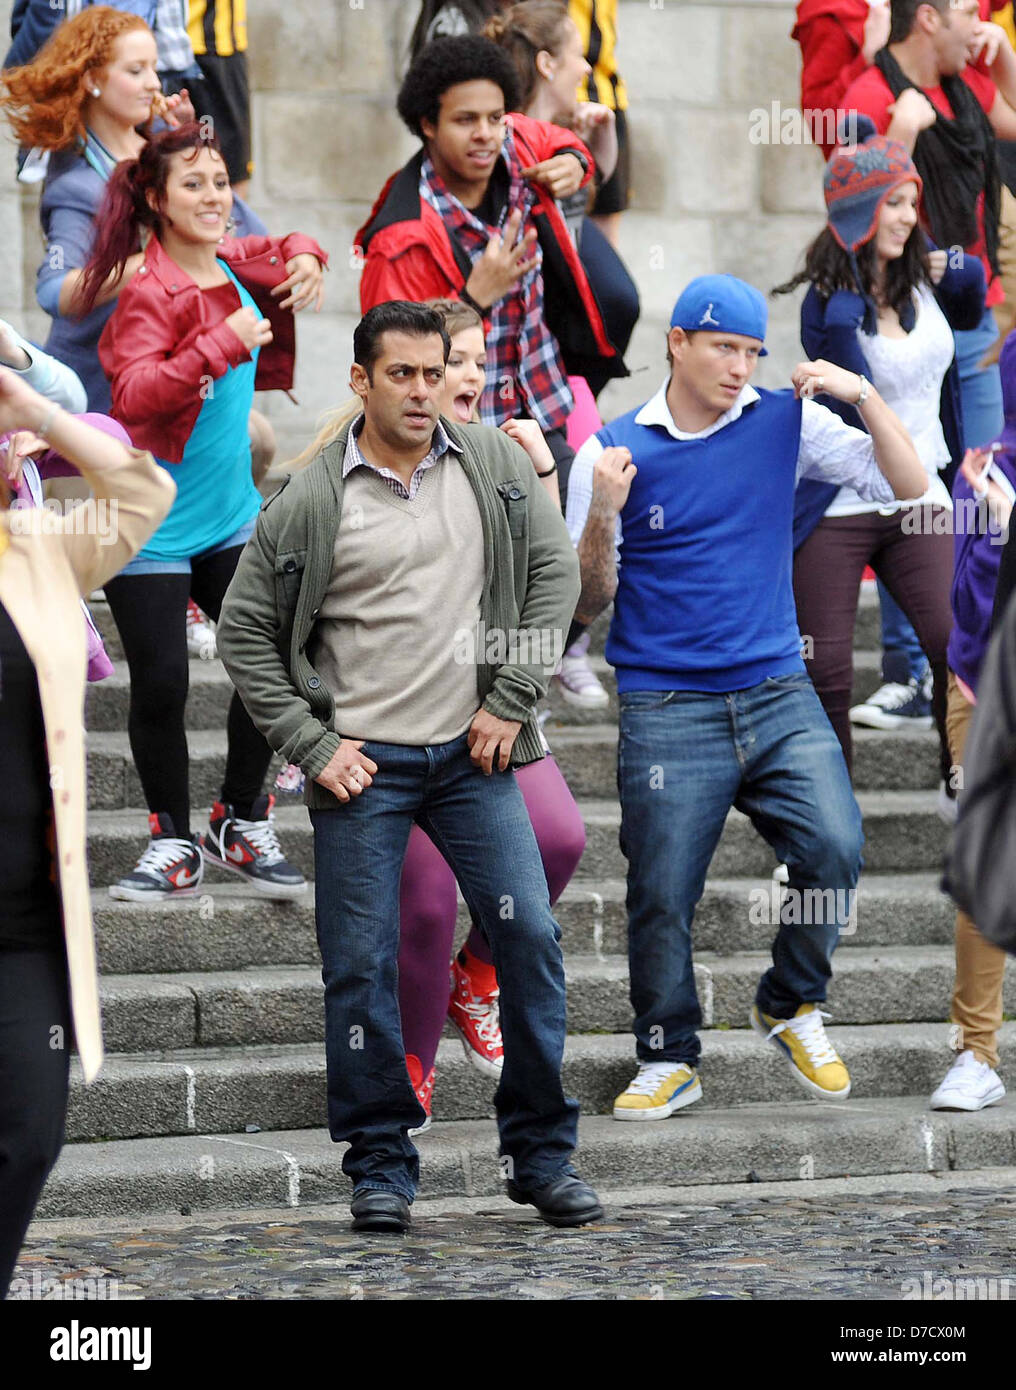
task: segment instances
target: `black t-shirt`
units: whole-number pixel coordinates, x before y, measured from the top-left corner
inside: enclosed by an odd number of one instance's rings
[[[494,162],[494,167],[483,198],[477,206],[471,210],[474,215],[489,226],[498,226],[501,215],[506,205],[510,188],[510,180],[508,171],[503,159],[499,158]]]
[[[5,608],[0,603],[0,949],[57,949],[62,944],[62,927],[53,856],[53,822],[49,764],[38,683],[33,663]]]

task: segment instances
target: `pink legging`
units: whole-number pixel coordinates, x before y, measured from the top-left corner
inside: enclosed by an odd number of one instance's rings
[[[410,834],[400,885],[401,940],[398,965],[400,1002],[405,1052],[419,1057],[425,1078],[433,1065],[448,1008],[449,992],[449,967],[454,941],[457,907],[455,879],[451,869],[424,831],[414,824]],[[573,874],[585,848],[585,826],[575,801],[553,757],[548,757],[519,769],[515,774],[529,813],[545,869],[551,903],[557,901]],[[474,923],[466,942],[469,952],[486,963],[492,960],[486,940]]]

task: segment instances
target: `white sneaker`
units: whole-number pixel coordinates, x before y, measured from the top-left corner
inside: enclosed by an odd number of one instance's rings
[[[950,796],[950,790],[943,779],[939,784],[936,807],[938,816],[946,825],[951,827],[956,824],[958,816],[958,804],[954,790]]]
[[[697,1071],[687,1064],[664,1060],[653,1063],[641,1063],[637,1075],[625,1090],[616,1099],[613,1111],[615,1120],[642,1121],[664,1119],[676,1111],[700,1099],[702,1091]]]
[[[960,1054],[931,1098],[929,1108],[943,1110],[976,1111],[998,1102],[1006,1095],[1005,1088],[997,1074],[986,1062],[980,1062],[972,1051],[968,1049]]]
[[[186,621],[187,645],[190,654],[207,661],[216,659],[217,652],[214,625],[193,600],[189,600]]]
[[[554,678],[565,701],[571,704],[588,709],[606,708],[609,703],[609,695],[589,666],[588,651],[590,637],[587,631],[566,651]]]
[[[907,685],[893,682],[885,683],[864,702],[849,709],[848,718],[852,724],[878,729],[889,730],[906,727],[914,729],[930,730],[934,724],[930,709],[930,699],[915,679],[911,678]]]

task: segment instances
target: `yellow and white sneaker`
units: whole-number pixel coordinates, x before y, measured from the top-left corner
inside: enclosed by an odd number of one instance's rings
[[[626,1121],[644,1121],[664,1119],[676,1111],[702,1098],[702,1091],[697,1071],[686,1064],[669,1061],[640,1064],[638,1073],[625,1091],[620,1094],[615,1102],[613,1113],[614,1119]]]
[[[756,1004],[752,1006],[749,1017],[750,1024],[754,1031],[780,1049],[789,1062],[792,1073],[802,1086],[816,1096],[832,1100],[844,1100],[850,1095],[851,1083],[846,1067],[828,1040],[822,1020],[831,1017],[812,1003],[802,1004],[793,1018],[781,1020],[762,1013]]]

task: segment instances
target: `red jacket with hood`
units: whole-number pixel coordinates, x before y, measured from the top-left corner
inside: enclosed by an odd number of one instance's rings
[[[202,379],[216,379],[251,356],[240,338],[213,309],[208,298],[153,237],[146,246],[145,261],[122,291],[98,344],[100,360],[112,387],[112,416],[126,428],[135,445],[170,463],[179,463],[203,404]],[[307,251],[327,266],[327,256],[314,239],[297,233],[282,238],[256,235],[224,239],[216,250],[270,322],[274,340],[259,353],[255,384],[256,390],[291,389],[295,360],[295,326],[292,310],[282,310],[269,291],[288,277],[286,262]]]
[[[386,182],[365,225],[357,232],[355,249],[366,258],[359,291],[362,312],[391,299],[418,301],[441,297],[458,298],[473,267],[466,252],[451,238],[443,220],[419,195],[420,171],[424,154],[422,150]],[[558,204],[548,189],[533,183],[536,199],[529,225],[536,228],[543,256],[545,319],[560,348],[567,372],[579,376],[594,366],[615,376],[628,375],[626,366],[607,335],[601,313]],[[515,146],[524,169],[567,151],[582,153],[588,164],[586,184],[592,176],[593,159],[584,145],[571,131],[513,112],[508,118]]]

